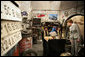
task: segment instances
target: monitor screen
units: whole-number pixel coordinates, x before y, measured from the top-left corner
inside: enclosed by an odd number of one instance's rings
[[[39,18],[33,18],[33,26],[40,26],[41,24],[41,19]]]

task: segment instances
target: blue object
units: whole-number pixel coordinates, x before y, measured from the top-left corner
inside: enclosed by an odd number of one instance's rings
[[[58,16],[58,14],[49,14],[49,19],[53,20],[57,20]]]
[[[53,27],[51,32],[55,31],[56,33],[56,27]]]

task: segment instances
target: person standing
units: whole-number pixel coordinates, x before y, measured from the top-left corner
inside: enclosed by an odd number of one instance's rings
[[[67,22],[67,26],[71,27],[70,28],[70,37],[71,47],[71,51],[72,55],[77,56],[78,54],[78,45],[80,41],[80,35],[81,37],[80,32],[79,26],[75,23],[74,24],[72,20],[68,20]]]

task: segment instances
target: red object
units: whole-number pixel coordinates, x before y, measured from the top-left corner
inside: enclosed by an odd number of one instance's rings
[[[19,56],[19,48],[17,46],[14,52],[13,51],[13,56]]]
[[[36,17],[44,17],[46,15],[42,14],[40,14]]]
[[[24,52],[26,49],[32,48],[32,39],[28,40],[27,38],[23,38],[19,43],[19,48],[20,46],[19,50],[20,48],[20,53]]]

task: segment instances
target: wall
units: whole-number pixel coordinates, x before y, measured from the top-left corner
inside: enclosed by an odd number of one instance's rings
[[[78,10],[77,11],[78,14],[81,8],[85,8],[83,7],[84,5],[83,1],[27,1],[27,2],[26,1],[18,1],[19,3],[18,4],[20,4],[20,8],[23,11],[24,10],[28,12],[28,18],[31,19],[31,17],[35,16],[37,12],[42,11],[43,14],[45,12],[46,14],[48,14],[47,12],[50,12],[51,15],[51,12],[55,12],[56,15],[56,12],[58,12],[59,11],[59,20],[62,22],[63,19],[65,19],[70,16],[69,15],[75,14],[76,13],[76,6]],[[48,21],[48,15],[45,16],[45,17],[43,17],[42,22],[44,22],[44,21]],[[69,12],[69,15],[68,16],[64,16],[64,13],[65,11]],[[32,11],[35,11],[36,13],[33,13]],[[43,10],[47,10],[47,12],[44,11]],[[55,11],[52,11],[52,10],[55,10]],[[50,9],[51,11],[49,11]],[[47,19],[45,20],[45,19]],[[83,5],[83,6],[82,5]],[[64,17],[63,16],[64,16]]]
[[[48,14],[58,14],[58,20],[59,18],[59,11],[32,11],[32,14],[35,14],[32,16],[36,16],[39,12],[39,14],[45,14],[45,16],[43,17],[41,17],[41,22],[55,22],[52,20],[50,20]]]
[[[22,11],[26,11],[28,14],[28,18],[30,21],[31,17],[31,9],[32,11],[31,1],[26,1],[28,2],[24,1],[16,1],[19,6],[19,7],[21,10]]]
[[[76,9],[74,8],[70,8],[72,9],[62,10],[58,13],[60,13],[59,18],[61,19],[59,19],[62,23],[63,19],[65,20],[70,16],[74,14],[76,14]]]
[[[66,10],[62,10],[58,13],[60,13],[59,17],[62,22],[63,19],[67,20],[66,19],[72,15],[77,14],[83,14],[84,16],[84,6],[80,6],[76,8],[71,8]],[[67,12],[67,16],[66,17],[65,12]]]
[[[44,15],[46,16],[41,18],[41,22],[55,22],[53,20],[49,20],[49,18],[48,14],[58,14],[58,18],[59,18],[59,14],[60,6],[61,1],[33,1],[31,2],[32,8],[32,16],[33,16],[37,17],[35,16],[39,13],[46,14]],[[37,4],[37,5],[36,6],[36,4]]]

